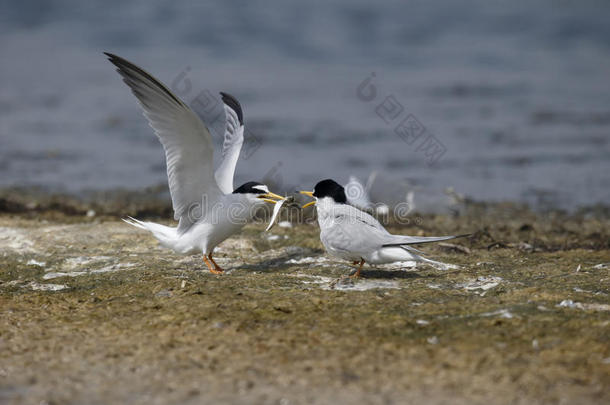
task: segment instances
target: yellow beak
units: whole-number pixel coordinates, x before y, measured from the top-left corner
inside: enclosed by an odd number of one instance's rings
[[[299,191],[300,194],[303,194],[308,196],[314,198],[313,196],[313,192],[309,191]],[[316,202],[315,200],[308,203],[307,203],[301,207],[303,209],[310,206],[315,204]]]
[[[286,198],[271,192],[267,192],[269,193],[263,194],[258,196],[258,198],[263,200],[264,201],[269,202],[275,204],[279,201],[281,200],[285,200]]]

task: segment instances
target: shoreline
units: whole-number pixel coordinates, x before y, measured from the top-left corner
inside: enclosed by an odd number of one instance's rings
[[[127,216],[135,216],[143,218],[173,218],[173,212],[167,184],[160,184],[156,186],[144,188],[139,190],[117,189],[102,191],[88,191],[76,194],[58,191],[51,191],[36,187],[25,188],[13,187],[0,188],[0,214],[37,215],[45,215],[51,213],[68,216],[85,216],[92,211],[97,215],[119,218]],[[568,210],[556,207],[534,208],[525,203],[516,201],[480,201],[461,196],[460,201],[445,205],[441,211],[422,211],[417,207],[413,215],[460,215],[474,211],[482,212],[507,210],[534,215],[559,215],[569,217],[593,217],[601,219],[610,218],[610,205],[597,203]]]
[[[244,232],[222,243],[216,258],[229,273],[219,277],[208,273],[198,256],[179,256],[159,247],[151,236],[121,222],[111,210],[87,217],[85,209],[65,212],[57,202],[19,213],[0,213],[0,307],[5,309],[0,322],[0,398],[10,404],[47,403],[265,403],[318,404],[356,402],[371,404],[426,403],[554,404],[563,403],[601,404],[610,401],[610,349],[607,338],[610,331],[610,219],[603,215],[570,215],[558,212],[535,213],[519,205],[470,205],[456,214],[418,214],[422,222],[389,226],[390,232],[417,235],[474,233],[472,237],[423,248],[431,258],[460,267],[446,271],[423,265],[365,267],[361,281],[345,277],[354,269],[347,263],[332,260],[323,252],[316,224],[293,224],[264,233],[264,224],[247,225]],[[143,199],[139,202],[124,201],[125,205],[172,224],[164,210]]]

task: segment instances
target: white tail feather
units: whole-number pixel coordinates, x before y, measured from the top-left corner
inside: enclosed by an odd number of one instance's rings
[[[429,259],[419,255],[413,255],[417,258],[415,259],[417,260],[430,265],[438,270],[443,270],[458,269],[461,268],[457,265],[437,261]]]
[[[381,253],[381,257],[386,263],[394,261],[406,261],[413,260],[427,264],[440,270],[458,269],[460,267],[455,265],[441,262],[430,259],[424,256],[425,253],[411,247],[407,245],[399,246],[400,247],[395,246],[383,248],[380,252]]]
[[[138,220],[128,216],[126,220],[126,218],[122,218],[123,221],[128,224],[141,229],[148,229],[144,226],[143,226],[142,222]]]
[[[171,245],[177,238],[176,228],[174,228],[159,224],[150,222],[141,221],[131,217],[126,218],[128,219],[121,219],[126,223],[135,227],[146,230],[152,233],[154,237],[158,239],[162,243],[167,245]]]

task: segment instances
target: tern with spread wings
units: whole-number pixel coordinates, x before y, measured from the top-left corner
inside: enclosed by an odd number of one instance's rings
[[[136,65],[116,55],[105,53],[136,97],[149,123],[165,149],[168,181],[174,213],[174,219],[180,221],[176,228],[150,222],[140,221],[131,217],[125,221],[131,225],[150,231],[163,246],[181,254],[202,253],[204,262],[212,273],[218,274],[224,272],[212,257],[215,247],[230,236],[240,231],[244,225],[252,220],[257,207],[282,200],[285,198],[270,192],[266,185],[251,181],[233,190],[233,176],[243,142],[243,113],[239,102],[228,93],[221,93],[226,116],[226,126],[220,166],[214,172],[212,137],[206,126],[190,108],[157,79]]]
[[[305,204],[303,208],[315,204],[320,228],[320,238],[328,253],[332,256],[342,259],[351,261],[359,266],[354,276],[358,278],[365,262],[372,264],[384,264],[410,260],[421,261],[436,265],[443,264],[423,257],[423,253],[411,246],[417,244],[442,241],[456,238],[461,236],[424,237],[396,235],[391,234],[372,216],[350,205],[343,186],[331,179],[327,179],[317,183],[313,191],[301,191],[300,193],[315,198],[312,202]]]

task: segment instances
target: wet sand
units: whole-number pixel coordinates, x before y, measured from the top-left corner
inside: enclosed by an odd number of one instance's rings
[[[427,235],[474,232],[473,237],[442,246],[423,247],[434,258],[460,267],[442,271],[426,265],[365,267],[362,280],[347,279],[353,267],[326,257],[319,242],[317,226],[305,224],[274,228],[263,234],[264,225],[249,225],[243,234],[223,242],[217,255],[219,264],[229,271],[221,277],[208,273],[199,257],[180,257],[158,247],[151,236],[119,221],[116,215],[87,212],[89,205],[70,212],[40,203],[18,208],[5,200],[0,222],[0,393],[1,403],[203,403],[326,404],[330,403],[521,404],[601,404],[610,402],[610,288],[610,221],[605,215],[536,214],[514,205],[472,206],[457,215],[422,215],[410,225],[392,226],[391,231]]]

